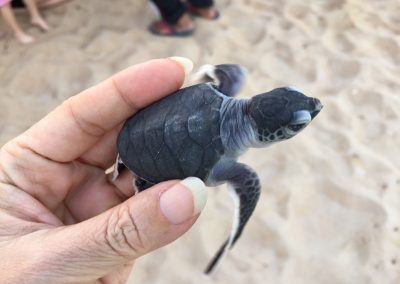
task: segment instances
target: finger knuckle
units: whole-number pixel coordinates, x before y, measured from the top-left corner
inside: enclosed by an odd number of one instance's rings
[[[81,111],[77,110],[75,101],[75,97],[71,97],[71,98],[63,103],[63,107],[65,107],[67,112],[77,127],[77,128],[81,130],[81,132],[89,136],[96,137],[100,137],[104,135],[107,131],[104,127],[91,119],[87,117],[85,117]]]
[[[132,254],[137,255],[142,254],[145,250],[145,246],[143,242],[142,232],[138,226],[133,215],[128,206],[121,206],[117,211],[110,216],[105,234],[106,243],[108,244],[113,251],[119,254],[128,256]]]

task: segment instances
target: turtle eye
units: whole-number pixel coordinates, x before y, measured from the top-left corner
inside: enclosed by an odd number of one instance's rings
[[[300,131],[307,126],[307,125],[312,119],[310,112],[307,110],[301,110],[293,113],[292,119],[288,125],[287,124],[287,128],[291,135],[298,133]]]

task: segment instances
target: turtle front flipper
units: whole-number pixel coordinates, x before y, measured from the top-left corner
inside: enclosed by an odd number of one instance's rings
[[[149,188],[155,184],[150,182],[149,182],[137,176],[135,176],[132,183],[134,191],[135,194]],[[127,169],[127,168],[122,161],[119,154],[118,153],[114,167],[112,181],[115,181],[121,173],[123,171]]]
[[[212,80],[215,88],[220,92],[226,96],[233,97],[237,95],[243,86],[246,76],[246,70],[243,66],[235,64],[221,64],[219,65],[203,65],[199,70],[196,75],[197,78],[207,81]]]
[[[222,182],[228,182],[231,187],[231,191],[235,206],[234,218],[230,236],[221,247],[209,264],[204,272],[207,274],[211,273],[220,259],[229,248],[230,250],[239,238],[245,226],[253,212],[259,199],[261,187],[257,173],[247,165],[239,163],[235,161],[223,161],[216,165],[216,166],[212,171],[209,178],[209,182],[213,184],[218,184]]]

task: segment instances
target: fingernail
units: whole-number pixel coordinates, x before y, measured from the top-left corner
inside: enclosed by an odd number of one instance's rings
[[[176,184],[171,188],[163,193],[160,198],[160,208],[165,217],[173,224],[179,224],[189,219],[200,212],[205,206],[207,199],[207,191],[203,182],[199,179],[195,177],[189,177]]]
[[[189,74],[193,69],[193,63],[190,59],[183,57],[176,56],[168,58],[172,60],[173,60],[178,63],[183,67],[185,75]]]
[[[194,213],[193,215],[200,213],[203,209],[206,203],[208,194],[207,195],[207,190],[203,181],[196,177],[189,177],[180,182],[180,183],[187,187],[191,192],[193,196],[194,206]]]

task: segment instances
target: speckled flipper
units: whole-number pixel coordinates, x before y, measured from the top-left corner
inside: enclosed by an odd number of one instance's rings
[[[241,89],[244,83],[246,76],[246,70],[243,66],[235,64],[222,64],[218,65],[205,65],[201,67],[197,74],[197,78],[207,78],[213,80],[214,85],[217,90],[226,96],[233,97],[237,95]]]
[[[228,182],[231,187],[232,196],[235,203],[235,210],[232,230],[230,236],[221,247],[217,253],[206,268],[205,273],[208,274],[212,272],[216,265],[227,249],[231,249],[240,236],[245,226],[252,214],[255,208],[260,195],[260,183],[256,172],[248,166],[232,160],[233,161],[222,161],[213,169],[209,178],[210,182],[216,184],[223,182]]]

